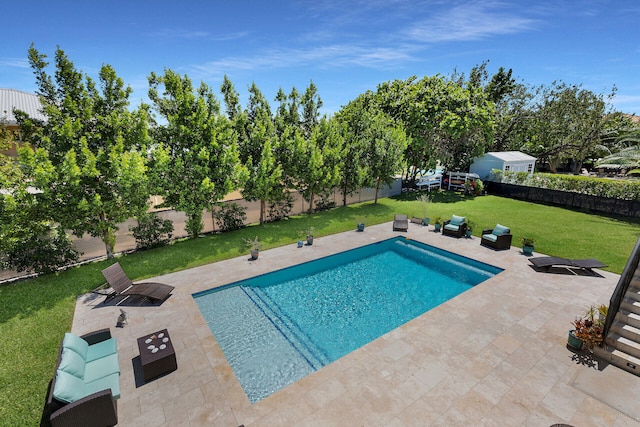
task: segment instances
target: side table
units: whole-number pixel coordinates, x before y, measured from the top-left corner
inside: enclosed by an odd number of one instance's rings
[[[142,366],[143,376],[146,383],[149,380],[176,370],[177,366],[175,351],[166,328],[157,332],[141,337],[137,339],[140,355],[140,361]]]

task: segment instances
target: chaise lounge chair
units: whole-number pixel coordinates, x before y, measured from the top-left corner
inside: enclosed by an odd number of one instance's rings
[[[107,300],[117,296],[142,296],[150,299],[154,301],[162,301],[168,298],[175,287],[166,284],[150,282],[144,283],[133,283],[122,269],[118,262],[101,271],[102,273],[113,290],[113,292],[107,295]]]
[[[596,274],[591,270],[594,268],[600,268],[608,266],[594,258],[575,260],[549,256],[545,257],[540,257],[530,258],[529,260],[535,267],[543,268],[548,272],[552,266],[560,266],[570,268],[577,268],[585,270],[592,274]]]
[[[408,223],[409,223],[407,215],[401,214],[396,214],[394,218],[393,225],[393,231],[408,231]]]

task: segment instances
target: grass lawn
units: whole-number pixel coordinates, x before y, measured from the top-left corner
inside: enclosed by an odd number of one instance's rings
[[[14,426],[35,425],[39,423],[48,383],[53,374],[59,345],[64,333],[70,330],[77,296],[94,289],[104,282],[101,271],[113,261],[101,261],[73,268],[60,273],[0,286],[0,411],[1,425]],[[427,216],[449,218],[454,214],[465,216],[476,224],[473,234],[479,236],[483,228],[492,228],[497,222],[511,227],[516,247],[521,236],[535,237],[535,252],[570,258],[597,258],[609,266],[607,270],[620,274],[640,234],[640,219],[613,218],[492,196],[469,198],[454,193],[437,193],[428,207]],[[410,216],[423,217],[423,206],[415,200],[415,193],[408,193],[396,198],[379,199],[378,205],[368,202],[306,216],[300,216],[269,224],[250,226],[237,231],[176,242],[170,246],[123,256],[117,259],[131,278],[138,280],[238,256],[247,253],[243,240],[257,235],[263,243],[263,250],[296,242],[303,237],[307,228],[313,225],[316,237],[355,229],[358,221],[370,225],[392,221],[394,213],[404,213]]]

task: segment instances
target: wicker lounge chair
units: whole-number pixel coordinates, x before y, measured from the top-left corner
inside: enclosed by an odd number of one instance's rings
[[[155,301],[162,301],[169,297],[175,287],[166,284],[150,282],[144,283],[133,283],[122,269],[118,262],[101,271],[102,273],[113,290],[113,292],[107,295],[107,300],[116,296],[142,296]]]
[[[582,269],[594,274],[592,270],[594,268],[600,268],[608,266],[594,258],[575,260],[548,256],[550,257],[540,257],[530,258],[529,261],[535,266],[549,271],[552,266],[557,266]]]
[[[442,234],[456,237],[460,237],[465,236],[467,227],[466,218],[455,215],[453,215],[451,219],[444,222],[442,229]]]
[[[393,225],[393,231],[408,231],[408,223],[409,223],[407,215],[400,214],[396,214],[394,218]]]

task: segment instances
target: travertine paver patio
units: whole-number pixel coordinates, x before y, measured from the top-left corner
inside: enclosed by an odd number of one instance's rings
[[[418,426],[422,425],[547,426],[560,422],[580,426],[628,426],[640,423],[570,385],[580,370],[596,368],[584,366],[565,346],[571,320],[592,303],[607,303],[619,276],[598,270],[602,277],[535,272],[517,247],[499,253],[479,245],[479,239],[454,239],[412,223],[407,234],[392,231],[391,223],[368,227],[362,234],[355,231],[315,239],[314,245],[297,249],[295,244],[261,252],[259,261],[249,262],[248,255],[152,279],[177,286],[172,296],[160,306],[125,304],[130,323],[122,328],[115,328],[119,308],[102,304],[103,296],[85,295],[78,298],[72,329],[78,334],[109,326],[118,343],[121,371],[121,397],[118,406],[120,426],[284,426]],[[413,320],[331,364],[255,404],[251,405],[191,297],[192,293],[395,236],[402,235],[504,268],[504,272]],[[133,363],[138,354],[136,338],[167,327],[176,350],[178,370],[144,385],[137,381]],[[618,368],[608,367],[600,373],[603,381],[610,381],[605,371]]]

